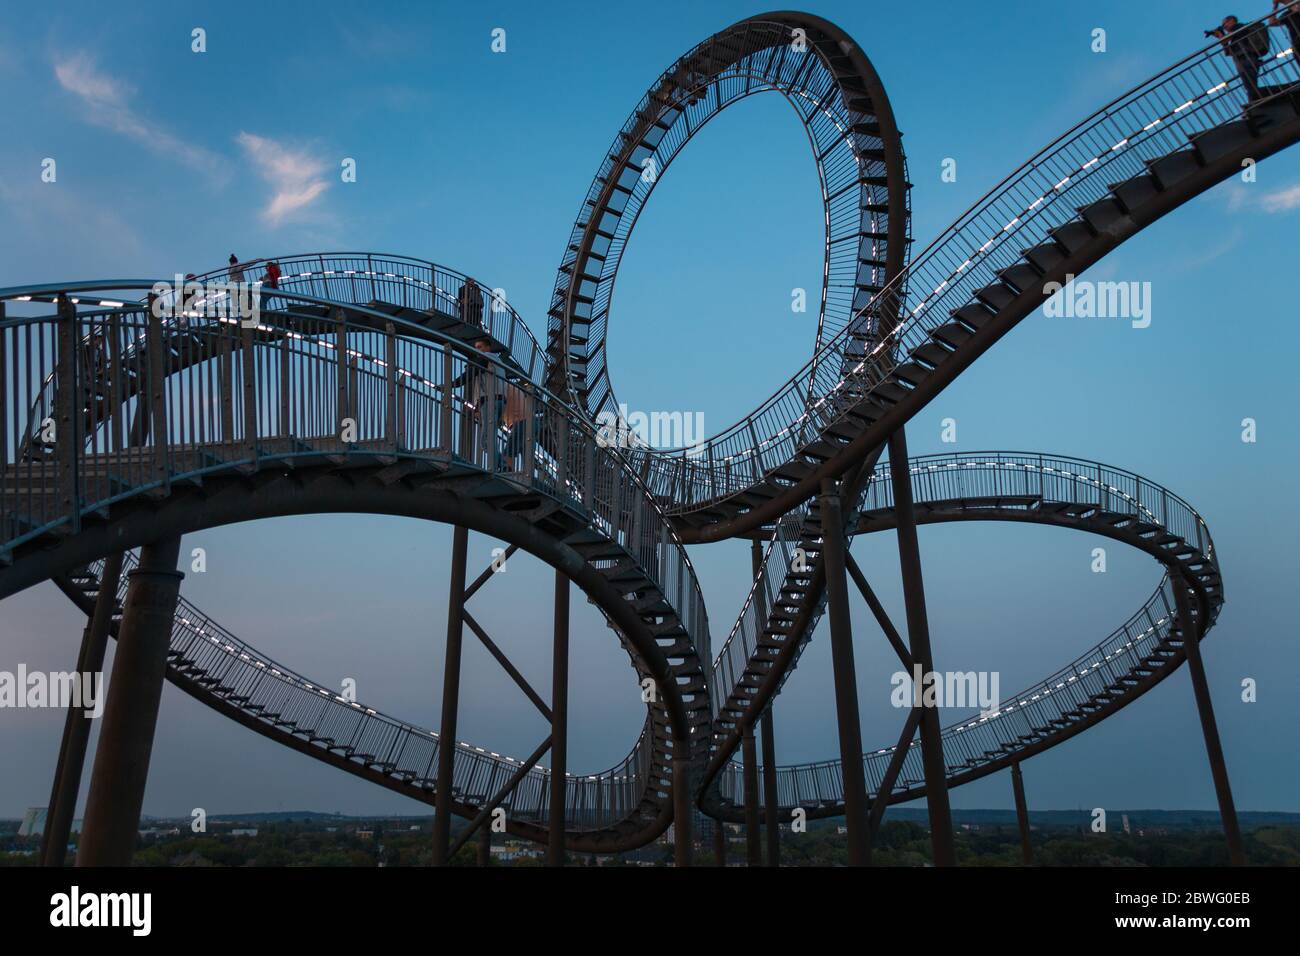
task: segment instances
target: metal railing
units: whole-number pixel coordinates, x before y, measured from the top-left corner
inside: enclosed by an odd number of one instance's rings
[[[973,452],[920,457],[909,462],[914,501],[919,508],[942,506],[958,512],[1005,517],[1042,515],[1049,523],[1057,505],[1069,505],[1079,516],[1080,527],[1089,528],[1086,516],[1095,516],[1098,527],[1110,526],[1120,516],[1178,538],[1196,550],[1186,564],[1217,569],[1217,556],[1206,522],[1184,499],[1135,473],[1079,458],[1020,452]],[[993,711],[959,721],[943,729],[944,749],[950,777],[1004,757],[1006,748],[1020,749],[1028,745],[1020,736],[1038,739],[1067,731],[1050,723],[1086,703],[1125,676],[1145,668],[1144,659],[1168,640],[1175,625],[1173,583],[1167,573],[1154,593],[1134,615],[1108,637],[1048,677],[1000,702]],[[826,807],[842,803],[842,777],[839,760],[777,768],[781,807]],[[864,492],[862,510],[867,517],[892,514],[893,502],[889,463],[878,466]],[[905,793],[923,780],[919,743],[912,744],[892,792]],[[877,792],[895,748],[887,747],[864,754],[869,791]],[[723,800],[744,802],[740,769],[733,761],[717,776]],[[1212,624],[1224,597],[1220,585],[1211,597],[1207,627]],[[715,673],[715,687],[724,686],[723,678]]]
[[[264,730],[298,737],[372,771],[399,780],[414,791],[428,795],[436,788],[437,752],[441,743],[437,732],[401,721],[358,701],[350,700],[326,684],[306,677],[245,643],[182,596],[178,601],[170,642],[169,666],[176,676],[206,696],[216,698],[266,725]],[[656,786],[648,744],[651,727],[648,721],[631,752],[613,767],[595,774],[568,775],[566,817],[574,830],[595,830],[615,826],[637,812],[647,786]],[[525,761],[458,741],[451,788],[457,800],[475,807],[493,796],[517,771]],[[550,770],[540,764],[532,768],[503,804],[512,819],[545,825],[549,817]],[[127,553],[118,587],[119,602],[125,600],[128,572],[138,563],[134,552]],[[99,580],[104,562],[98,561],[89,570]]]
[[[4,439],[0,491],[0,549],[9,552],[26,541],[54,531],[76,533],[83,516],[145,492],[166,493],[173,482],[297,459],[379,461],[414,459],[474,468],[558,500],[629,557],[671,606],[702,668],[710,657],[707,615],[694,571],[667,518],[614,448],[601,447],[590,424],[517,371],[490,355],[465,356],[442,336],[371,309],[280,290],[254,327],[228,315],[190,316],[165,323],[147,307],[108,307],[78,314],[71,298],[87,290],[50,285],[42,294],[62,300],[61,316],[13,317],[0,322],[0,366],[11,372],[0,384],[0,418],[15,427]],[[39,426],[55,425],[41,454],[20,455],[29,446],[21,432],[35,403]],[[576,796],[573,806],[591,813],[606,774]],[[628,761],[650,767],[652,746],[645,741]],[[0,292],[0,299],[41,298],[41,289]],[[658,788],[658,781],[641,776],[636,785]]]
[[[796,13],[788,20],[748,19],[700,43],[662,73],[638,103],[602,159],[569,238],[553,292],[549,316],[551,359],[556,367],[566,365],[569,356],[554,354],[567,319],[583,326],[582,341],[569,344],[583,355],[576,385],[591,416],[617,412],[604,352],[605,335],[617,273],[631,232],[655,185],[687,142],[724,109],[756,93],[774,91],[784,96],[798,115],[814,155],[825,216],[823,288],[817,302],[818,323],[813,355],[824,356],[823,345],[861,316],[871,290],[885,285],[888,225],[885,144],[872,114],[856,107],[872,108],[871,96],[846,55],[845,38],[821,36],[805,23],[806,48],[796,49],[792,27],[804,23]],[[906,165],[900,151],[901,175],[906,180]]]
[[[256,259],[237,264],[246,282],[261,282],[268,263],[275,261],[281,269],[279,288],[328,300],[363,305],[386,303],[421,312],[431,312],[481,328],[503,347],[528,379],[541,383],[546,357],[529,327],[506,298],[505,290],[492,288],[444,266],[407,256],[365,252],[322,252]],[[230,266],[197,275],[193,282],[221,281],[232,277]],[[465,295],[464,289],[471,282],[478,295]]]
[[[969,303],[977,290],[998,282],[997,272],[1021,261],[1021,251],[1048,241],[1052,230],[1078,217],[1077,210],[1109,195],[1111,185],[1148,172],[1147,163],[1187,146],[1191,137],[1240,118],[1247,98],[1235,65],[1215,43],[1184,59],[1110,103],[1047,146],[971,207],[926,249],[892,287],[876,295],[865,314],[898,299],[903,282],[920,297],[909,299],[901,323],[845,375],[842,364],[821,359],[846,353],[850,337],[875,323],[855,320],[822,347],[821,353],[797,372],[754,413],[695,448],[644,452],[645,464],[631,453],[632,466],[644,470],[651,491],[672,501],[674,511],[692,511],[752,487],[861,401],[861,392],[875,387],[959,308]],[[1300,81],[1294,52],[1277,48],[1278,32],[1271,33],[1275,49],[1260,74],[1265,93]]]

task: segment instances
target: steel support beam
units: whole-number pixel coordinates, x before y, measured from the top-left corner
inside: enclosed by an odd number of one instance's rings
[[[882,821],[888,802],[911,745],[921,718],[921,708],[913,707],[910,711],[907,719],[878,789],[876,798],[871,805],[868,832],[869,841],[873,839]],[[867,850],[869,859],[870,842]]]
[[[762,752],[764,819],[766,834],[766,862],[768,866],[779,867],[779,830],[778,801],[773,718],[773,707],[769,707],[764,713],[760,726]],[[763,572],[763,545],[761,540],[754,538],[751,544],[751,569],[755,583],[759,581]],[[758,595],[760,619],[767,619],[765,592],[760,588]]]
[[[437,779],[433,828],[433,865],[438,866],[449,863],[452,788],[463,630],[468,531],[465,526],[455,525],[451,561],[446,652],[439,738]]]
[[[1170,577],[1174,593],[1186,657],[1214,784],[1223,828],[1228,845],[1230,865],[1243,867],[1246,863],[1242,840],[1210,694],[1199,647],[1201,632],[1198,622],[1193,619],[1187,585],[1178,573]]]
[[[911,655],[898,632],[865,576],[850,553],[846,552],[847,569],[890,644],[907,671],[911,674],[913,667],[913,661]]]
[[[82,709],[69,703],[48,810],[42,845],[42,865],[60,867],[64,864],[82,778],[84,763],[92,721]],[[77,665],[79,679],[102,672],[108,637],[117,600],[117,594],[124,554],[119,552],[106,557],[94,609],[84,630]]]
[[[897,518],[897,536],[911,657],[925,676],[934,671],[912,492],[905,432],[900,428],[889,437],[889,451],[891,481]],[[952,866],[956,861],[940,723],[937,707],[924,707],[920,727],[923,766],[934,862],[935,866]]]
[[[448,859],[454,858],[459,851],[481,828],[490,827],[488,823],[489,818],[505,799],[519,784],[535,766],[552,744],[549,735],[524,762],[517,767],[515,772],[511,777],[482,807],[477,814],[458,836],[447,852]]]
[[[567,778],[567,723],[568,701],[570,581],[562,572],[557,570],[555,574],[554,597],[553,660],[551,714],[551,765],[547,864],[553,867],[563,866],[565,858],[565,822]]]
[[[861,732],[846,573],[846,547],[841,499],[835,484],[828,480],[823,482],[819,499],[823,541],[822,563],[825,568],[833,670],[847,835],[849,866],[865,866],[868,861],[867,797],[862,753]]]
[[[673,821],[674,835],[674,866],[679,867],[690,867],[692,862],[692,808],[690,778],[689,741],[674,737],[673,744],[672,777]]]
[[[167,656],[182,576],[178,568],[180,537],[171,537],[142,546],[137,567],[130,574],[106,705],[104,710],[77,859],[77,866],[129,866],[136,842],[167,661]]]
[[[479,828],[477,844],[477,865],[484,868],[490,864],[491,854],[491,828],[487,826]]]
[[[768,708],[763,717],[760,726],[761,736],[764,802],[764,819],[766,834],[766,865],[770,867],[780,867],[780,827],[773,719],[772,709]]]
[[[747,860],[747,865],[753,867],[762,866],[762,857],[759,806],[759,791],[756,748],[753,728],[746,717],[742,734],[743,783]]]
[[[1033,855],[1028,814],[1022,774],[1019,762],[1012,764],[1011,771],[1015,803],[1021,844],[1023,865],[1030,866],[1033,862]]]

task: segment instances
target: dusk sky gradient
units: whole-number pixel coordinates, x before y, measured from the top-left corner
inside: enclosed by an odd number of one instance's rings
[[[0,12],[0,287],[47,281],[201,273],[227,260],[334,250],[383,251],[430,259],[502,289],[540,338],[556,268],[587,185],[618,128],[656,75],[699,40],[764,7],[726,3],[7,3]],[[1238,810],[1300,810],[1295,585],[1300,427],[1297,422],[1299,149],[1260,163],[1257,183],[1226,182],[1126,243],[1086,277],[1152,283],[1152,324],[1030,316],[908,425],[912,454],[993,449],[1056,452],[1131,469],[1180,494],[1206,517],[1221,556],[1227,602],[1204,653]],[[633,409],[702,411],[710,435],[751,410],[809,358],[816,316],[791,313],[791,288],[821,286],[823,226],[815,167],[794,114],[780,96],[755,96],[710,122],[661,179],[629,245],[614,299],[608,350],[615,393]],[[1225,11],[1252,18],[1266,9],[1195,0],[893,4],[819,1],[806,6],[853,35],[882,76],[905,140],[911,180],[915,252],[1033,153],[1112,98],[1196,49]],[[206,548],[207,573],[186,575],[182,593],[256,648],[328,686],[353,676],[362,703],[436,730],[446,615],[450,527],[383,516],[294,517],[215,529],[184,538],[183,549]],[[937,667],[998,671],[1004,697],[1050,673],[1117,627],[1149,596],[1161,576],[1154,561],[1109,542],[1059,529],[971,522],[919,530]],[[166,687],[144,810],[157,816],[287,809],[422,813],[428,808],[280,747]],[[1030,809],[1213,809],[1214,792],[1185,667],[1138,702],[1024,766]],[[600,615],[574,590],[570,768],[603,770],[627,754],[645,717],[632,669]],[[549,689],[550,569],[522,553],[472,601],[472,611],[536,686]],[[84,620],[52,585],[42,584],[0,603],[0,671],[72,669]],[[481,647],[467,637],[460,737],[520,758],[546,734],[541,717]],[[775,706],[778,762],[830,759],[838,752],[825,620]],[[62,712],[0,709],[0,817],[46,804],[62,728]],[[896,660],[861,600],[852,600],[864,744],[892,746],[905,716],[888,701]],[[708,605],[714,649],[721,647],[750,584],[747,542],[691,548]],[[904,614],[893,534],[857,538],[852,551],[901,629]],[[1005,772],[952,791],[957,808],[1012,806]],[[486,566],[498,541],[471,535],[470,574]],[[1109,572],[1090,572],[1092,548],[1107,545]],[[958,444],[940,442],[940,421],[957,419]],[[206,28],[208,53],[189,51],[193,27]],[[1108,53],[1090,52],[1093,28],[1107,29]],[[58,182],[41,183],[42,158],[57,159]],[[1258,443],[1240,441],[1244,417],[1258,420]],[[1240,702],[1245,677],[1258,680],[1258,703]],[[339,181],[343,158],[356,159],[357,183]],[[507,30],[507,53],[490,52],[494,27]],[[957,160],[957,182],[940,181],[943,159]]]

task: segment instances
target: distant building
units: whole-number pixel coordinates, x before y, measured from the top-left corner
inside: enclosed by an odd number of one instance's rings
[[[235,828],[230,831],[230,835],[235,836],[247,836],[256,837],[259,831],[258,828]]]

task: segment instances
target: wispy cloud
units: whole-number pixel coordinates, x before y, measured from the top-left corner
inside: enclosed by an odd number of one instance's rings
[[[1257,185],[1246,185],[1236,181],[1226,194],[1227,209],[1231,212],[1258,210],[1271,214],[1284,214],[1300,208],[1300,183],[1261,193]]]
[[[139,114],[129,103],[135,91],[125,82],[104,71],[86,53],[74,53],[54,60],[55,76],[63,89],[79,98],[86,108],[87,121],[132,139],[158,153],[173,157],[195,168],[214,173],[221,171],[223,163],[220,157],[203,147],[187,142],[161,125]]]
[[[274,193],[261,214],[271,226],[277,226],[288,219],[297,218],[321,196],[327,187],[325,176],[326,164],[303,150],[291,147],[272,139],[241,131],[236,139],[263,179],[272,186]]]
[[[1283,189],[1268,193],[1261,197],[1259,201],[1260,206],[1267,212],[1274,213],[1288,212],[1300,207],[1300,183]]]

